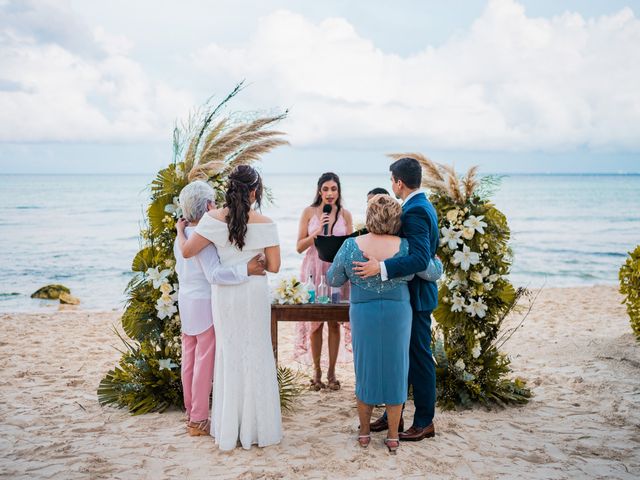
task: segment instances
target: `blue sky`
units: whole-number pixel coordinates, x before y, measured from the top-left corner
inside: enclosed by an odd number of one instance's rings
[[[506,0],[445,2],[415,1],[378,2],[230,1],[0,1],[0,168],[3,173],[152,173],[169,161],[172,124],[213,94],[222,96],[243,78],[250,84],[233,105],[233,110],[268,111],[290,108],[290,116],[280,127],[288,132],[292,146],[280,149],[265,159],[265,172],[316,172],[330,169],[345,173],[386,171],[385,152],[419,150],[435,159],[465,167],[474,163],[491,172],[640,172],[640,4],[628,1],[524,1]]]

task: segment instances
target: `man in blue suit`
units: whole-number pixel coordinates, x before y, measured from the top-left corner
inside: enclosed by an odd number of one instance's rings
[[[434,208],[420,188],[422,175],[422,169],[418,161],[412,158],[401,158],[390,166],[393,193],[403,201],[402,225],[400,235],[409,241],[409,256],[389,259],[379,263],[377,259],[369,257],[367,262],[354,262],[354,271],[364,278],[380,274],[383,281],[424,271],[435,256],[439,240],[437,215]],[[435,366],[431,350],[431,314],[437,305],[438,294],[436,283],[424,280],[416,276],[409,283],[410,296],[413,313],[410,347],[409,378],[409,385],[413,387],[415,411],[414,420],[411,428],[399,434],[401,441],[418,441],[435,436],[433,421],[435,410],[436,391],[435,378]],[[371,431],[380,431],[388,429],[387,418],[384,416],[371,424]],[[401,418],[401,431],[404,423]]]

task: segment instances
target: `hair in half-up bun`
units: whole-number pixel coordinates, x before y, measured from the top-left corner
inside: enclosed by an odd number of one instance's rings
[[[228,210],[226,221],[228,225],[229,237],[229,241],[233,244],[235,244],[241,251],[245,245],[245,239],[251,206],[250,193],[255,190],[255,202],[258,209],[261,205],[262,193],[262,181],[260,176],[256,170],[248,165],[239,165],[232,171],[228,177],[228,187],[226,193],[226,206]]]

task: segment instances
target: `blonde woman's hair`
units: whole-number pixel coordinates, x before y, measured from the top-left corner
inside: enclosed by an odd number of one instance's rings
[[[369,199],[366,217],[366,225],[367,229],[370,233],[382,235],[387,234],[396,235],[400,229],[402,209],[399,203],[389,195],[382,194],[378,194]]]

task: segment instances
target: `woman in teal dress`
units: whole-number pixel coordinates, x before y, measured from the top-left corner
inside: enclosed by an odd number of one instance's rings
[[[333,286],[341,286],[347,281],[351,281],[351,294],[350,317],[356,381],[356,393],[360,423],[359,443],[363,447],[369,446],[370,438],[370,422],[373,405],[386,404],[389,426],[388,437],[384,442],[393,454],[399,445],[398,430],[402,407],[407,398],[408,384],[409,350],[412,316],[407,283],[412,277],[405,277],[384,281],[379,276],[363,279],[354,273],[352,267],[354,261],[365,261],[363,251],[380,260],[409,254],[408,242],[396,236],[400,226],[401,206],[389,195],[376,195],[368,203],[366,224],[369,234],[347,239],[338,252],[331,267],[327,273],[328,282]],[[441,273],[441,262],[431,262],[428,270],[419,274],[438,278]]]

